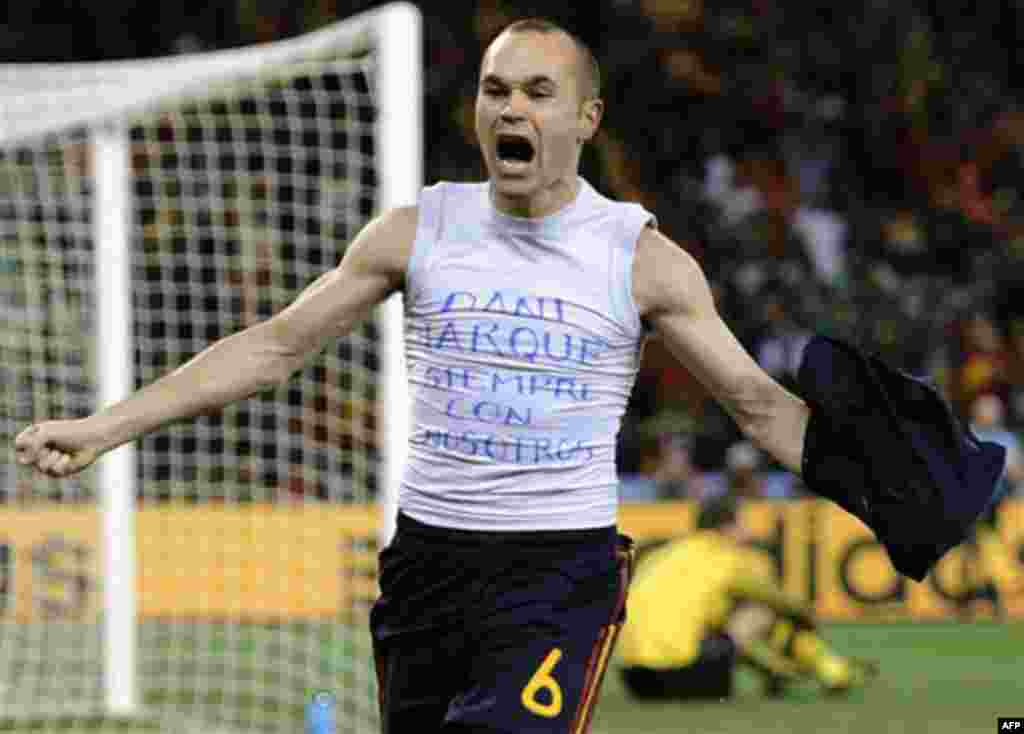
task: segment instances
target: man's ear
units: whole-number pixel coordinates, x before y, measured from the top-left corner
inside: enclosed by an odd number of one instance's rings
[[[604,101],[598,98],[593,98],[583,102],[580,111],[580,131],[579,142],[586,142],[591,140],[594,136],[599,128],[603,116],[604,108]]]

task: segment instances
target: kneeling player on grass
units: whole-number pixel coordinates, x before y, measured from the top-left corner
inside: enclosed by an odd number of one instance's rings
[[[777,694],[786,682],[810,678],[819,682],[826,692],[841,693],[864,684],[875,671],[873,665],[837,655],[818,634],[812,612],[804,602],[779,588],[763,554],[742,545],[746,534],[736,521],[736,501],[729,496],[705,502],[699,513],[696,532],[651,551],[640,562],[628,601],[628,619],[620,638],[621,671],[626,688],[639,699],[719,699],[729,697],[733,689],[733,672],[738,663],[746,664],[764,676],[766,693]]]

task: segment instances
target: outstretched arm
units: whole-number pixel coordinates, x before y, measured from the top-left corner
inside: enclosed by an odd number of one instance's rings
[[[309,285],[293,303],[271,318],[218,341],[175,370],[119,402],[81,420],[46,421],[29,427],[14,440],[18,460],[52,476],[65,476],[83,469],[103,453],[170,423],[220,409],[226,405],[281,384],[332,339],[347,333],[367,315],[372,307],[403,286],[405,271],[415,234],[417,213],[413,206],[390,211],[371,222],[353,241],[339,265]]]
[[[1005,462],[1005,451],[994,443],[968,441],[942,396],[927,382],[896,370],[845,342],[820,335],[812,339],[801,359],[799,386],[814,410],[769,377],[747,354],[717,314],[706,279],[694,259],[658,232],[647,230],[639,237],[634,270],[634,296],[643,317],[661,334],[670,350],[687,366],[732,417],[747,436],[802,479],[810,492],[833,501],[856,516],[876,534],[897,571],[919,582],[948,550],[961,542],[993,496]]]
[[[638,239],[633,272],[634,297],[641,315],[663,338],[667,347],[694,375],[735,421],[740,429],[756,444],[771,454],[790,471],[800,474],[804,434],[810,412],[804,402],[781,386],[756,364],[718,314],[706,277],[693,257],[658,231],[648,227]]]

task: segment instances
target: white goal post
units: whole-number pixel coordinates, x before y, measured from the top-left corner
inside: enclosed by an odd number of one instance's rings
[[[116,401],[218,338],[279,308],[332,262],[372,213],[415,202],[423,179],[422,36],[420,12],[410,3],[393,3],[296,38],[259,46],[162,58],[97,63],[0,65],[0,289],[9,317],[0,328],[1,439],[9,440],[28,421],[80,414]],[[140,717],[174,729],[290,731],[311,687],[330,688],[343,678],[359,689],[350,722],[339,711],[338,731],[366,732],[375,730],[372,667],[365,644],[324,629],[349,613],[338,598],[365,605],[345,588],[323,603],[298,598],[336,583],[334,566],[315,567],[324,529],[352,523],[344,508],[377,503],[378,545],[390,537],[408,429],[408,397],[403,362],[401,299],[395,296],[379,309],[377,319],[274,398],[197,428],[186,426],[110,453],[80,479],[59,482],[31,477],[19,468],[0,473],[0,522],[19,529],[0,532],[0,718],[30,719],[35,732],[49,716],[80,718],[88,731],[102,731],[108,718]],[[311,579],[309,588],[275,588],[259,597],[259,580],[281,570]],[[198,655],[171,674],[156,659],[140,659],[142,649],[171,658]],[[316,681],[315,670],[357,665],[361,671]],[[197,533],[175,544],[155,536],[184,526]],[[261,547],[248,547],[225,529],[256,533]],[[141,576],[156,564],[166,572],[158,581]],[[221,541],[200,552],[187,546]]]

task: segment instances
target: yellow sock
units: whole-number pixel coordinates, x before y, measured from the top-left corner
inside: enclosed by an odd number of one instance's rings
[[[831,687],[845,685],[849,682],[851,675],[850,666],[846,660],[832,651],[824,641],[811,631],[798,631],[794,637],[792,643],[792,656],[798,664],[814,674],[822,684]]]

